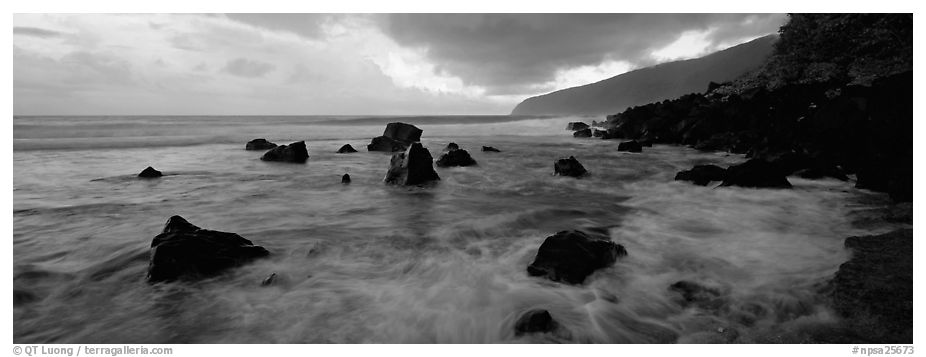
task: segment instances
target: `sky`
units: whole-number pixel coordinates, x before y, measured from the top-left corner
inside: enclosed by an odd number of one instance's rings
[[[776,31],[787,19],[784,14],[15,14],[13,19],[14,115],[328,115],[506,114],[523,99],[561,89],[595,82],[635,69],[670,61],[699,57]]]

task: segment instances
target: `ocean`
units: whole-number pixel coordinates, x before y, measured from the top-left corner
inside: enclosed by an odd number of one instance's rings
[[[854,181],[790,179],[793,190],[701,187],[673,180],[676,173],[698,164],[732,165],[746,160],[742,155],[702,152],[680,146],[656,145],[638,154],[617,151],[618,140],[578,139],[565,129],[567,122],[602,118],[485,116],[369,117],[150,116],[146,117],[15,117],[13,121],[13,343],[571,343],[814,342],[821,333],[839,333],[842,323],[825,304],[825,283],[849,256],[842,243],[847,236],[883,233],[893,228],[884,223],[858,223],[865,212],[889,201],[885,195],[854,188]],[[148,284],[145,279],[151,241],[171,215],[180,215],[199,227],[239,234],[272,252],[270,256],[203,281]],[[525,273],[543,239],[565,229],[604,228],[629,254],[576,286],[554,283]],[[392,120],[414,124],[423,130],[422,143],[436,159],[450,141],[469,151],[478,166],[436,169],[442,181],[429,187],[397,187],[382,183],[391,155],[364,149]],[[311,157],[305,165],[259,161],[262,152],[244,151],[246,141],[262,137],[279,144],[305,140]],[[722,294],[712,306],[687,306],[667,287],[683,279],[716,287]],[[553,333],[516,336],[512,326],[523,312],[539,308],[548,310],[562,328]],[[574,155],[592,174],[582,179],[553,176],[553,161]],[[167,175],[154,181],[134,176],[149,165]],[[351,144],[359,153],[334,154],[342,144]],[[261,280],[276,272],[277,284],[262,287]],[[500,153],[480,152],[482,145],[500,148]],[[353,178],[348,186],[339,181],[345,172]]]

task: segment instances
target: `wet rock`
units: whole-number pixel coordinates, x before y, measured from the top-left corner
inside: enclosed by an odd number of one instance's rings
[[[554,164],[554,174],[562,176],[579,177],[586,175],[587,173],[586,169],[579,163],[580,162],[571,155],[568,159],[561,159],[557,160]]]
[[[580,231],[573,230],[569,231],[562,231],[546,238],[540,247],[534,261],[527,267],[527,271],[530,276],[540,276],[550,280],[570,284],[582,284],[586,278],[596,270],[610,266],[615,262],[618,257],[625,256],[627,253],[624,247],[605,238],[605,236],[595,237]]]
[[[689,181],[697,185],[704,186],[708,185],[711,181],[723,181],[726,174],[726,169],[720,167],[715,165],[695,165],[692,169],[679,172],[674,179],[678,181]]]
[[[536,309],[525,312],[516,322],[514,328],[516,337],[517,336],[533,333],[542,333],[551,332],[557,329],[558,324],[547,310],[539,309]]]
[[[901,229],[880,235],[850,237],[845,240],[845,247],[852,251],[852,257],[840,266],[830,283],[833,308],[861,335],[869,337],[874,343],[912,343],[913,311],[913,229]]]
[[[357,152],[357,150],[353,148],[350,144],[345,144],[336,152],[340,154],[345,153],[353,153]]]
[[[264,161],[284,162],[295,163],[305,163],[309,157],[304,141],[298,141],[300,142],[295,142],[288,145],[280,145],[266,152],[260,159]]]
[[[595,129],[592,131],[592,135],[593,137],[602,138],[606,135],[607,132],[605,130]]]
[[[270,142],[263,138],[259,138],[250,141],[247,143],[245,149],[248,150],[268,150],[277,147],[277,144]]]
[[[498,149],[490,146],[482,146],[482,151],[485,152],[502,152]]]
[[[718,309],[726,303],[723,297],[722,291],[718,288],[709,287],[695,282],[682,280],[675,283],[669,286],[668,290],[678,294],[681,298],[681,302],[683,306],[695,305],[703,308],[712,309]]]
[[[466,166],[476,165],[476,162],[465,149],[459,149],[454,149],[441,155],[435,164],[439,167]]]
[[[809,179],[819,179],[827,177],[834,178],[842,181],[846,181],[849,179],[841,169],[834,165],[830,165],[820,164],[795,172],[796,175],[802,178]]]
[[[270,286],[274,284],[276,280],[277,276],[277,274],[276,273],[272,273],[264,279],[261,283],[261,286]]]
[[[345,174],[342,176],[341,183],[343,184],[347,184],[351,183],[351,178],[349,174]]]
[[[419,143],[413,143],[405,152],[394,154],[391,159],[390,163],[390,167],[384,179],[384,182],[393,184],[406,185],[417,185],[432,181],[441,180],[433,168],[433,159],[429,151]]]
[[[577,138],[583,137],[581,138],[587,138],[592,136],[592,130],[588,128],[583,129],[575,131],[572,135]]]
[[[395,122],[387,124],[382,136],[373,138],[371,144],[367,145],[368,151],[384,151],[388,152],[405,151],[412,143],[420,141],[420,137],[423,131],[413,125],[399,122]]]
[[[157,178],[163,176],[162,172],[159,171],[150,166],[141,171],[137,176],[141,178]]]
[[[460,147],[458,145],[458,144],[451,142],[445,147],[444,151],[451,151],[460,149]]]
[[[632,140],[633,141],[621,142],[618,146],[618,151],[625,152],[630,152],[637,153],[642,152],[642,146],[638,141]]]
[[[792,186],[787,179],[785,174],[775,165],[761,159],[753,159],[742,164],[731,166],[727,169],[725,179],[720,186],[736,186],[754,188],[791,188]]]
[[[242,265],[257,258],[269,255],[268,251],[237,234],[203,229],[192,224],[179,216],[173,216],[167,222],[162,232],[153,239],[151,246],[150,259],[147,278],[149,282],[162,282],[180,279],[196,279],[211,276],[230,268]]]
[[[581,122],[571,122],[567,124],[566,130],[576,131],[581,130],[583,130],[589,128],[589,125],[585,123]]]

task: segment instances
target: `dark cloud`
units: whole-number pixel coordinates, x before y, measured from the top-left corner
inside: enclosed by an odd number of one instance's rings
[[[277,67],[272,64],[244,58],[238,58],[228,62],[224,68],[224,71],[230,74],[242,77],[251,78],[260,77],[274,70]]]
[[[460,77],[468,84],[485,86],[491,94],[534,94],[540,84],[553,80],[557,70],[587,65],[597,65],[607,60],[627,61],[636,65],[652,65],[651,52],[672,43],[685,31],[715,29],[708,38],[712,45],[775,32],[785,19],[784,15],[778,14],[498,14],[392,14],[378,17],[378,22],[383,30],[401,45],[427,49],[429,58],[434,61],[440,70]]]
[[[60,32],[41,28],[31,27],[14,27],[13,30],[14,35],[21,35],[37,37],[44,38],[54,38],[63,36],[64,34]]]

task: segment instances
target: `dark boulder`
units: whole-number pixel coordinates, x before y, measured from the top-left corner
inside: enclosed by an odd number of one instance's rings
[[[589,128],[589,125],[585,123],[581,122],[571,122],[567,124],[566,130],[576,131],[585,129]]]
[[[573,136],[578,138],[579,137],[586,137],[584,138],[592,137],[592,130],[588,128],[578,130],[573,133]]]
[[[570,284],[580,284],[596,270],[610,266],[615,262],[618,257],[625,256],[627,253],[624,247],[605,238],[596,238],[582,231],[573,230],[559,232],[552,236],[546,238],[540,247],[534,261],[527,267],[527,271],[530,276],[541,276],[550,280]]]
[[[689,181],[697,185],[705,186],[712,181],[723,181],[726,174],[726,169],[720,167],[715,165],[695,165],[692,169],[679,172],[674,179],[678,181]]]
[[[805,169],[797,171],[795,174],[801,178],[810,179],[820,179],[826,177],[831,177],[843,181],[847,181],[848,177],[846,175],[840,168],[834,165],[817,164]]]
[[[277,147],[277,144],[268,141],[262,138],[258,138],[250,141],[246,144],[246,150],[268,150]]]
[[[840,266],[830,284],[833,307],[850,325],[860,335],[871,339],[869,343],[912,343],[913,309],[913,229],[900,229],[881,235],[850,237],[845,240],[845,247],[852,251],[852,257]]]
[[[395,122],[387,124],[383,136],[409,144],[420,141],[420,138],[423,132],[422,130],[413,125],[399,122]]]
[[[467,166],[471,166],[477,164],[467,151],[463,149],[456,149],[445,153],[440,156],[436,163],[438,167]]]
[[[345,144],[336,152],[340,154],[345,153],[353,153],[357,152],[357,150],[353,148],[350,144]]]
[[[594,137],[603,138],[606,134],[607,132],[603,130],[598,129],[594,129],[592,132],[592,136]]]
[[[482,146],[482,151],[485,152],[502,152],[498,149],[490,146]]]
[[[554,175],[577,177],[585,176],[588,173],[578,160],[571,156],[566,159],[561,159],[557,160],[554,164]]]
[[[163,176],[163,174],[159,171],[149,166],[137,175],[138,177],[143,178],[157,178]]]
[[[420,138],[423,131],[413,125],[397,122],[387,124],[382,136],[377,137],[372,139],[371,144],[367,144],[368,151],[384,151],[388,152],[405,151],[411,143],[420,141]]]
[[[402,151],[407,150],[408,144],[384,136],[380,136],[372,139],[371,143],[367,145],[368,151],[378,151],[393,152]]]
[[[731,166],[727,169],[726,174],[721,186],[736,186],[754,188],[791,188],[792,186],[784,174],[779,167],[761,159],[752,159],[742,164]]]
[[[277,274],[276,273],[272,273],[264,279],[261,283],[261,286],[270,286],[274,284],[276,282],[277,278]]]
[[[440,179],[433,167],[433,159],[429,151],[419,143],[413,143],[405,152],[393,154],[390,163],[390,167],[384,179],[384,182],[393,184],[406,185],[417,185]]]
[[[451,151],[460,149],[459,145],[455,143],[451,142],[445,147],[444,151]]]
[[[230,268],[242,265],[257,258],[269,255],[267,250],[236,234],[202,229],[190,223],[179,216],[173,216],[167,222],[161,234],[157,235],[152,241],[147,280],[153,282],[172,281],[178,279],[194,279],[208,277]]]
[[[298,141],[300,142],[295,142],[288,145],[280,145],[266,152],[260,159],[264,161],[289,162],[292,163],[305,163],[309,157],[304,141]]]
[[[557,329],[558,324],[547,310],[539,309],[535,309],[526,312],[517,320],[514,326],[515,334],[517,336],[533,333],[542,333],[551,332]]]
[[[638,141],[632,140],[633,141],[621,142],[618,146],[618,151],[629,152],[637,153],[642,152],[642,146]]]
[[[351,182],[351,178],[349,174],[345,174],[342,176],[341,183],[344,184],[348,184]]]

